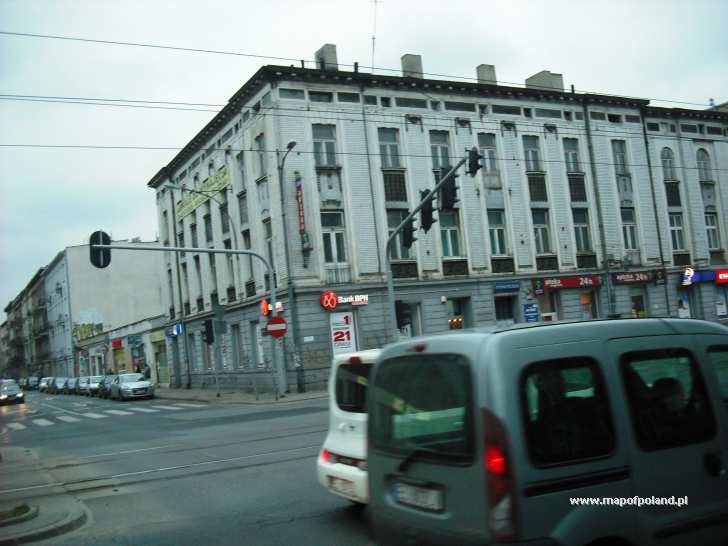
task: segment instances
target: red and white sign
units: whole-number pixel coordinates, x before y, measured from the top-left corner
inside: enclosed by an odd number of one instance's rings
[[[331,311],[335,309],[338,303],[338,299],[335,293],[331,291],[326,291],[321,294],[320,299],[320,303],[322,307],[326,310]]]
[[[122,338],[112,339],[112,348],[114,349],[118,349],[122,348]]]
[[[357,350],[356,336],[354,325],[354,314],[350,312],[343,312],[331,313],[330,317],[331,337],[333,351],[334,355],[352,352]]]
[[[337,305],[344,304],[350,304],[354,306],[368,305],[368,294],[358,294],[343,296],[337,296],[333,291],[324,291],[320,297],[320,303],[323,308],[328,311],[333,311]]]
[[[296,198],[298,211],[299,231],[300,235],[304,233],[306,229],[305,222],[304,206],[303,201],[302,185],[299,180],[296,184]]]
[[[716,272],[715,284],[724,284],[728,283],[728,270],[720,270]]]
[[[595,287],[600,286],[600,277],[596,275],[591,275],[587,276],[555,277],[549,278],[545,278],[543,282],[546,290]]]
[[[612,278],[613,284],[617,285],[622,284],[642,284],[650,282],[650,274],[646,271],[637,271],[635,272],[626,272],[616,273],[612,274]]]
[[[266,326],[267,333],[275,338],[279,338],[283,336],[287,331],[287,325],[284,318],[280,316],[274,316],[269,319]]]

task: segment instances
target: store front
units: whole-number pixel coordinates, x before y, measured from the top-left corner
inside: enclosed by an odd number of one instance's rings
[[[628,290],[629,318],[647,318],[649,315],[649,307],[647,286],[653,278],[648,271],[631,271],[625,272],[613,273],[611,277],[612,284],[616,287],[625,286]]]
[[[506,281],[496,281],[493,291],[494,295],[494,312],[497,327],[507,327],[519,322],[518,311],[518,304],[521,285],[520,281],[516,280],[510,280]]]
[[[370,300],[368,294],[338,295],[332,291],[328,290],[321,293],[319,300],[321,308],[328,313],[329,330],[328,335],[333,355],[349,353],[359,350],[358,319],[358,309],[368,305]],[[412,319],[409,317],[408,325],[411,326]]]
[[[167,358],[165,335],[164,330],[158,330],[150,333],[150,340],[152,348],[153,357],[152,372],[152,377],[157,384],[161,384],[168,385],[170,381],[170,373]]]
[[[724,322],[728,322],[728,270],[720,270],[716,272],[715,287],[716,296],[715,299],[716,313],[719,321]]]
[[[127,364],[124,346],[122,338],[112,339],[111,346],[112,344],[112,357],[113,373],[115,374],[127,372]]]
[[[542,321],[565,320],[573,319],[580,320],[590,320],[600,317],[599,293],[602,279],[597,275],[575,276],[551,277],[533,280],[533,291],[538,301]]]

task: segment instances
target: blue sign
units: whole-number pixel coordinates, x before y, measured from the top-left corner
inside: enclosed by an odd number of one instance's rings
[[[514,281],[498,281],[495,283],[495,287],[494,291],[496,294],[501,293],[505,293],[520,292],[520,281],[516,280]]]
[[[680,278],[680,284],[683,286],[689,286],[693,284],[707,282],[714,282],[716,278],[716,274],[715,271],[706,270],[700,271],[693,270],[692,268],[686,268]]]
[[[171,338],[184,335],[184,326],[181,322],[176,324],[165,329],[165,333],[166,337]]]
[[[523,310],[524,318],[525,322],[530,323],[539,321],[539,311],[537,303],[528,303],[523,305]]]

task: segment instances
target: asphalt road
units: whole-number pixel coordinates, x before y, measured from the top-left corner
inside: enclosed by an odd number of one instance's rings
[[[315,460],[327,430],[327,399],[322,399],[272,406],[245,406],[178,402],[158,399],[121,402],[66,395],[50,396],[31,392],[25,405],[0,407],[0,445],[31,448],[56,482],[52,491],[40,477],[26,476],[22,490],[8,491],[0,485],[0,501],[21,498],[32,501],[59,490],[83,502],[91,517],[81,528],[41,543],[66,546],[101,545],[348,545],[372,545],[365,511],[322,490],[316,479]]]

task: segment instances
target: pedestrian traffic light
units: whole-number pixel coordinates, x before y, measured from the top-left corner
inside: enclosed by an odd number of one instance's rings
[[[90,237],[89,243],[90,261],[93,266],[97,268],[105,268],[110,264],[111,258],[111,249],[105,248],[95,248],[94,245],[111,245],[111,239],[109,235],[102,231],[95,231]]]
[[[204,329],[202,333],[203,341],[209,345],[214,344],[214,336],[213,323],[212,319],[206,319],[204,322]]]
[[[439,205],[440,210],[448,209],[452,209],[457,201],[458,203],[457,192],[456,179],[458,176],[454,172],[450,179],[440,188]],[[451,167],[441,167],[441,180],[446,176],[451,169]]]
[[[427,200],[423,205],[420,210],[420,227],[427,233],[432,226],[435,221],[433,218],[433,198]],[[420,190],[421,200],[424,200],[427,195],[428,195],[429,191],[425,190]]]
[[[468,157],[468,174],[474,177],[479,169],[482,168],[481,160],[485,157],[479,153],[478,148],[474,146],[469,152]]]
[[[414,226],[414,218],[411,218],[404,226],[402,231],[403,237],[403,241],[402,243],[405,248],[409,249],[417,239],[414,236],[416,229]]]

